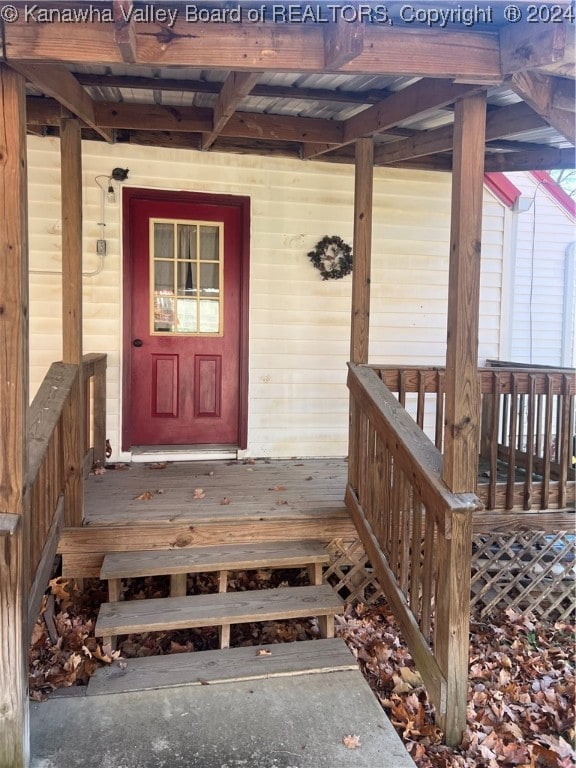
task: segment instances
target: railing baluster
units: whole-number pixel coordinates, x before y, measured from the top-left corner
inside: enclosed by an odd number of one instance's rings
[[[528,510],[532,509],[533,489],[534,457],[535,446],[534,433],[536,398],[536,378],[533,374],[529,374],[528,420],[527,429],[527,437],[526,452],[527,456],[523,506],[524,510]]]
[[[418,425],[422,430],[424,429],[425,407],[425,377],[423,371],[418,371],[418,389],[417,412],[416,420]]]
[[[436,406],[435,435],[435,445],[438,450],[442,451],[444,435],[444,391],[445,377],[444,372],[439,370],[437,373]]]
[[[413,494],[413,520],[411,540],[410,561],[410,607],[412,611],[417,618],[421,617],[421,597],[420,593],[422,580],[421,578],[422,568],[422,518],[424,509],[420,495],[414,489]]]
[[[570,380],[569,376],[565,374],[562,378],[562,393],[560,397],[561,403],[557,408],[561,416],[560,423],[560,429],[557,435],[557,443],[559,454],[559,477],[558,504],[560,508],[565,508],[567,501],[567,481],[569,464],[569,460],[571,456],[571,444],[572,437],[568,428],[571,422],[570,413]]]
[[[544,432],[543,459],[544,463],[542,481],[541,508],[548,508],[550,491],[550,460],[551,456],[553,401],[552,388],[552,378],[548,373],[546,376],[546,396]]]
[[[510,401],[510,407],[509,434],[508,441],[507,464],[506,500],[505,505],[506,509],[514,509],[514,497],[516,473],[516,456],[517,434],[518,412],[518,398],[516,378],[512,373]]]
[[[500,420],[500,411],[502,399],[501,390],[501,377],[499,373],[494,372],[491,377],[492,387],[492,402],[490,432],[489,461],[489,477],[488,500],[487,505],[488,509],[495,509],[497,505],[498,444],[498,432]]]
[[[435,591],[434,575],[435,547],[435,520],[433,514],[427,509],[425,509],[425,527],[424,548],[423,571],[422,596],[422,609],[421,630],[426,640],[430,643],[431,637],[432,601]]]

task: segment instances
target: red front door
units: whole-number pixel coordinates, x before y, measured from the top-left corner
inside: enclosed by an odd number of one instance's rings
[[[127,265],[130,278],[130,310],[125,338],[129,350],[127,386],[125,392],[126,446],[212,444],[242,446],[245,387],[243,381],[241,359],[243,340],[243,290],[244,206],[206,202],[206,197],[155,193],[142,196],[126,189],[126,209]]]

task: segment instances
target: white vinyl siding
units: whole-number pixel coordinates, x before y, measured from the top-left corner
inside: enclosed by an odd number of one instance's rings
[[[128,186],[248,196],[251,200],[248,454],[255,456],[341,456],[347,453],[348,395],[345,384],[349,346],[351,278],[323,281],[306,256],[323,235],[338,235],[352,245],[353,223],[353,167],[342,165],[259,157],[83,142],[84,270],[97,269],[96,241],[100,236],[100,191],[93,178],[109,174],[114,166],[129,167]],[[450,205],[450,174],[376,168],[374,191],[374,241],[370,356],[373,362],[442,365],[445,359]],[[105,204],[107,252],[102,272],[84,279],[84,351],[108,353],[108,435],[116,457],[120,456],[122,316],[121,192],[115,204]],[[58,139],[29,138],[30,219],[30,258],[32,269],[60,269],[60,160]],[[499,355],[503,209],[485,192],[488,206],[485,224],[481,288],[480,360]],[[31,388],[36,391],[50,362],[61,357],[61,292],[59,276],[31,274]]]
[[[511,337],[511,360],[518,362],[558,366],[564,364],[574,365],[576,361],[572,344],[572,358],[563,362],[562,348],[565,292],[565,260],[568,247],[576,240],[576,232],[574,220],[531,175],[522,173],[509,173],[508,177],[526,199],[532,201],[530,209],[517,213],[517,238],[513,295],[513,319]]]

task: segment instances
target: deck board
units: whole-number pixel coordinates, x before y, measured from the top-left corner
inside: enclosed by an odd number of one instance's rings
[[[128,469],[107,470],[103,475],[89,475],[85,485],[85,524],[91,526],[225,522],[268,520],[291,520],[347,516],[343,500],[347,474],[347,462],[342,459],[258,461],[253,464],[236,461],[167,462],[165,469],[151,469],[149,464],[131,464]],[[135,498],[149,490],[153,498],[146,500]],[[197,488],[202,489],[203,498],[194,497]]]

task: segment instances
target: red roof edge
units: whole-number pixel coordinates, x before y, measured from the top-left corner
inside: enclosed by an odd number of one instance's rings
[[[576,201],[571,197],[565,191],[550,175],[547,171],[532,171],[531,174],[541,187],[546,190],[551,197],[570,215],[576,219]]]
[[[484,173],[484,183],[497,198],[505,205],[512,208],[522,192],[501,172]]]

